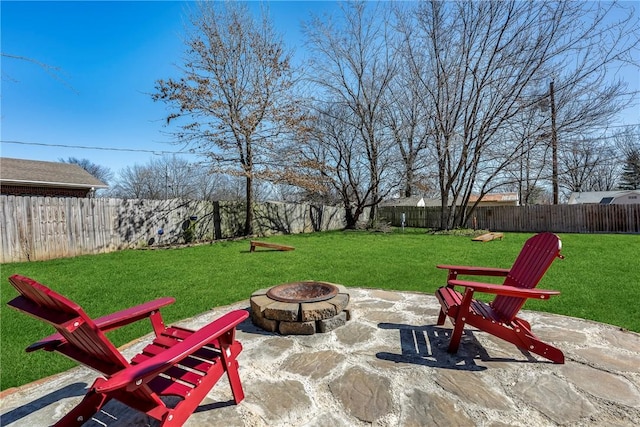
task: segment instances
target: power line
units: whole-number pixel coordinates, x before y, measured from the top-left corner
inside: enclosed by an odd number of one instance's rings
[[[24,145],[67,148],[84,149],[94,150],[111,151],[136,152],[149,153],[157,155],[160,154],[196,154],[192,152],[177,151],[155,150],[138,149],[126,148],[104,147],[78,146],[74,145],[58,144],[53,144],[30,142],[18,141],[14,141],[0,140],[0,143],[6,143]]]
[[[149,153],[156,155],[169,154],[192,155],[196,155],[196,153],[189,151],[178,151],[156,150],[126,148],[104,147],[99,147],[59,144],[54,144],[31,142],[7,140],[0,140],[1,143],[36,146],[82,149],[108,151],[132,152]],[[640,126],[640,122],[635,124],[623,125],[615,125],[603,127],[590,128],[593,130],[613,128],[630,127]],[[593,137],[587,139],[591,140],[614,139],[617,135],[611,135],[607,136]],[[632,136],[638,136],[635,132]]]

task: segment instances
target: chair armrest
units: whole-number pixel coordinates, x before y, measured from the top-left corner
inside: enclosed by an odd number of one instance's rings
[[[548,299],[552,296],[561,294],[559,291],[551,290],[533,289],[519,288],[510,286],[502,285],[489,284],[477,282],[458,280],[449,280],[447,285],[456,286],[461,286],[474,291],[491,294],[524,298]]]
[[[153,313],[163,307],[175,302],[175,298],[169,297],[165,297],[151,301],[94,319],[94,323],[103,333],[129,324],[150,316]],[[63,336],[58,333],[55,333],[36,342],[27,347],[26,351],[30,352],[42,349],[50,351],[54,350],[57,346],[66,342]]]
[[[494,276],[503,277],[508,275],[510,269],[501,268],[485,267],[459,266],[447,265],[437,265],[437,268],[449,270],[449,275],[471,275]]]
[[[150,316],[153,313],[163,307],[174,303],[176,298],[170,297],[164,297],[129,308],[101,317],[94,320],[95,323],[102,332],[106,332],[129,324]]]
[[[250,315],[246,310],[235,310],[224,315],[198,330],[179,343],[137,365],[133,365],[119,372],[106,380],[99,379],[95,384],[95,388],[98,393],[104,393],[123,388],[133,389],[151,380],[178,362],[224,334],[232,330]]]

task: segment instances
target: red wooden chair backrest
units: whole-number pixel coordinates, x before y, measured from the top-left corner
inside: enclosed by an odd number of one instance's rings
[[[10,302],[12,306],[30,315],[54,326],[58,333],[66,340],[66,344],[61,345],[56,350],[81,363],[97,370],[107,375],[113,374],[130,365],[103,333],[97,327],[93,321],[77,304],[34,280],[18,275],[14,275],[9,278],[10,282],[21,295]]]
[[[531,289],[536,287],[556,257],[560,257],[561,241],[554,233],[545,232],[536,235],[528,239],[513,265],[503,284],[514,287]],[[497,296],[491,304],[492,309],[501,316],[504,321],[510,321],[514,319],[524,304],[526,299],[517,297]]]

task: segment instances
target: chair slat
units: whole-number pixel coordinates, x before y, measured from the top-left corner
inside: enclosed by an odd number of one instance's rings
[[[149,387],[156,393],[163,396],[172,395],[184,398],[186,398],[193,389],[193,388],[188,386],[164,377],[158,376],[149,382]]]
[[[448,265],[439,265],[438,268],[447,268],[449,272],[447,286],[440,287],[435,294],[442,307],[436,324],[443,325],[448,316],[454,325],[451,335],[448,352],[457,353],[465,325],[471,325],[528,351],[542,356],[556,363],[564,363],[564,355],[562,351],[542,341],[534,335],[528,322],[516,317],[527,299],[533,296],[531,289],[536,287],[556,257],[560,257],[561,242],[557,236],[551,233],[542,233],[528,239],[510,270],[501,269],[506,275],[503,285],[510,287],[501,289],[501,285],[491,285],[475,282],[455,280],[458,274],[482,275],[486,271],[492,277],[498,269]],[[468,292],[481,292],[498,294],[490,304],[471,299],[473,294],[465,293],[466,298],[459,292],[454,289],[465,286]],[[546,296],[558,294],[556,291],[536,292],[535,296]],[[521,292],[512,288],[521,288]]]
[[[535,288],[559,253],[560,247],[559,239],[551,233],[541,233],[529,239],[516,259],[511,269],[504,282],[504,285],[530,289]],[[506,321],[512,321],[527,300],[523,298],[501,296],[497,296],[491,304],[491,307]]]
[[[101,317],[97,324],[78,305],[35,281],[15,274],[8,279],[19,293],[8,305],[33,317],[40,319],[53,326],[58,332],[28,347],[29,352],[41,349],[58,352],[76,361],[100,371],[105,377],[96,379],[85,399],[72,411],[55,424],[59,426],[78,425],[78,420],[95,413],[111,399],[116,399],[138,410],[159,421],[161,425],[183,425],[209,391],[226,371],[235,402],[239,403],[244,397],[236,359],[242,348],[241,344],[234,339],[234,329],[250,315],[244,310],[232,311],[217,319],[197,331],[179,327],[165,328],[158,309],[172,302],[173,298],[163,298]],[[150,318],[156,336],[153,342],[145,347],[141,353],[128,362],[106,337],[105,332],[144,318]],[[184,399],[169,408],[158,396],[173,395]],[[223,336],[226,344],[224,353],[218,348]]]
[[[66,339],[67,345],[63,346],[64,354],[95,369],[108,369],[107,375],[127,367],[128,363],[113,345],[79,306],[56,292],[28,278],[18,275],[10,277],[10,283],[23,295],[13,300],[12,307],[21,304],[31,316],[38,318],[54,326],[59,334]],[[82,357],[82,362],[75,357]],[[25,300],[29,301],[29,304],[25,304]]]
[[[182,381],[183,383],[187,383],[193,386],[197,386],[204,377],[204,375],[200,374],[175,366],[164,372],[166,376]]]

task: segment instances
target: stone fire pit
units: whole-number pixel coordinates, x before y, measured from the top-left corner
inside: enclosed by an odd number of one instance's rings
[[[350,296],[344,286],[325,282],[309,281],[304,281],[279,285],[268,289],[262,289],[253,293],[250,299],[252,320],[255,325],[269,332],[278,332],[284,335],[309,335],[319,332],[327,332],[345,324],[350,317],[348,306]]]

